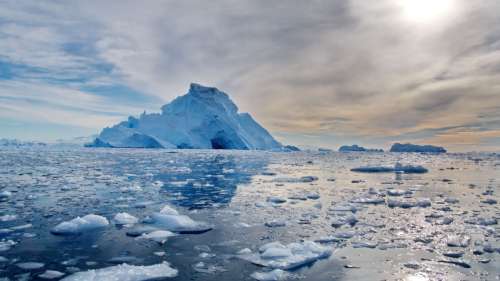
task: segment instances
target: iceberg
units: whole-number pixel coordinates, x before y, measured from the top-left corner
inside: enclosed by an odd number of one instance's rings
[[[192,83],[188,93],[175,99],[161,108],[161,113],[141,114],[138,118],[132,117],[112,127],[105,128],[93,142],[86,145],[88,147],[146,148],[211,149],[271,150],[285,151],[284,147],[270,135],[268,131],[260,125],[247,113],[239,113],[237,107],[227,94],[213,87],[208,87]],[[286,150],[291,150],[289,146]]]
[[[390,152],[407,152],[428,153],[446,153],[447,151],[442,147],[430,145],[416,145],[408,143],[404,144],[396,143],[391,146]]]

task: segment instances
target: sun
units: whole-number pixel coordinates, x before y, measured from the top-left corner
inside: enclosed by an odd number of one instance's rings
[[[397,0],[397,3],[401,6],[403,17],[407,20],[416,22],[421,23],[430,23],[438,21],[445,19],[451,15],[455,7],[455,0]]]

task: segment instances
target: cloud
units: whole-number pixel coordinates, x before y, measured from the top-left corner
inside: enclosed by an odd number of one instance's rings
[[[185,92],[190,82],[198,82],[216,86],[229,93],[243,111],[251,112],[262,124],[273,132],[296,142],[308,142],[306,135],[319,136],[314,143],[326,146],[336,146],[352,140],[375,145],[383,145],[412,136],[414,141],[426,141],[465,149],[483,144],[495,148],[495,138],[488,133],[497,131],[498,112],[500,81],[500,2],[493,0],[466,1],[454,0],[447,14],[431,21],[409,20],[407,11],[395,0],[367,1],[361,0],[339,1],[217,1],[101,1],[93,0],[68,3],[64,1],[11,1],[4,2],[0,10],[0,60],[18,90],[10,92],[10,107],[21,105],[21,101],[30,98],[34,84],[48,90],[43,99],[54,109],[97,116],[93,123],[97,126],[114,122],[114,114],[123,115],[126,110],[137,113],[140,108],[153,109]],[[74,108],[69,104],[60,104],[61,97],[92,98],[96,95],[109,98],[83,102]],[[472,128],[481,132],[476,139],[469,137],[472,133],[449,128]],[[29,101],[22,105],[45,111],[48,106]],[[100,87],[114,90],[99,94],[88,90]],[[47,111],[53,121],[65,116]],[[112,110],[113,99],[121,108]],[[461,136],[469,141],[460,141]]]

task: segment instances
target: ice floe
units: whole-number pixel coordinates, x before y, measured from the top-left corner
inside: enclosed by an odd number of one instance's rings
[[[138,222],[138,218],[125,212],[121,212],[123,213],[117,213],[114,218],[113,220],[116,225],[125,225],[134,224]]]
[[[311,241],[306,241],[299,243],[291,243],[287,245],[284,245],[279,242],[272,242],[264,245],[259,248],[259,253],[255,253],[240,255],[239,257],[252,263],[270,268],[287,270],[297,268],[323,258],[329,257],[333,251],[330,247],[326,247]]]
[[[125,264],[118,265],[94,270],[90,270],[73,274],[63,279],[63,281],[136,281],[152,280],[156,278],[168,278],[177,276],[178,271],[170,266],[169,262],[161,262],[163,263],[146,266],[137,266]]]
[[[94,214],[90,214],[83,217],[78,217],[72,220],[60,223],[51,230],[52,233],[56,235],[66,235],[81,234],[79,233],[95,230],[101,228],[107,227],[109,224],[108,220],[104,217]]]

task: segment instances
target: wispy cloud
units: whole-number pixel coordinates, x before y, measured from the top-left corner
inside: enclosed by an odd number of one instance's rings
[[[115,121],[117,116],[138,112],[143,108],[150,110],[185,92],[188,84],[193,81],[214,85],[230,93],[242,110],[251,112],[260,122],[282,137],[295,143],[311,143],[307,135],[321,136],[314,140],[315,145],[336,146],[348,141],[384,146],[393,141],[407,140],[440,144],[462,150],[483,147],[499,149],[496,121],[500,119],[496,105],[500,104],[500,3],[495,0],[455,0],[446,15],[432,21],[408,20],[408,11],[396,0],[368,1],[360,0],[340,1],[216,1],[96,1],[10,1],[2,2],[0,9],[0,80],[3,85],[0,96],[11,111],[2,110],[2,116],[11,116],[14,109],[44,113],[46,121],[83,125],[86,121],[97,129]]]

